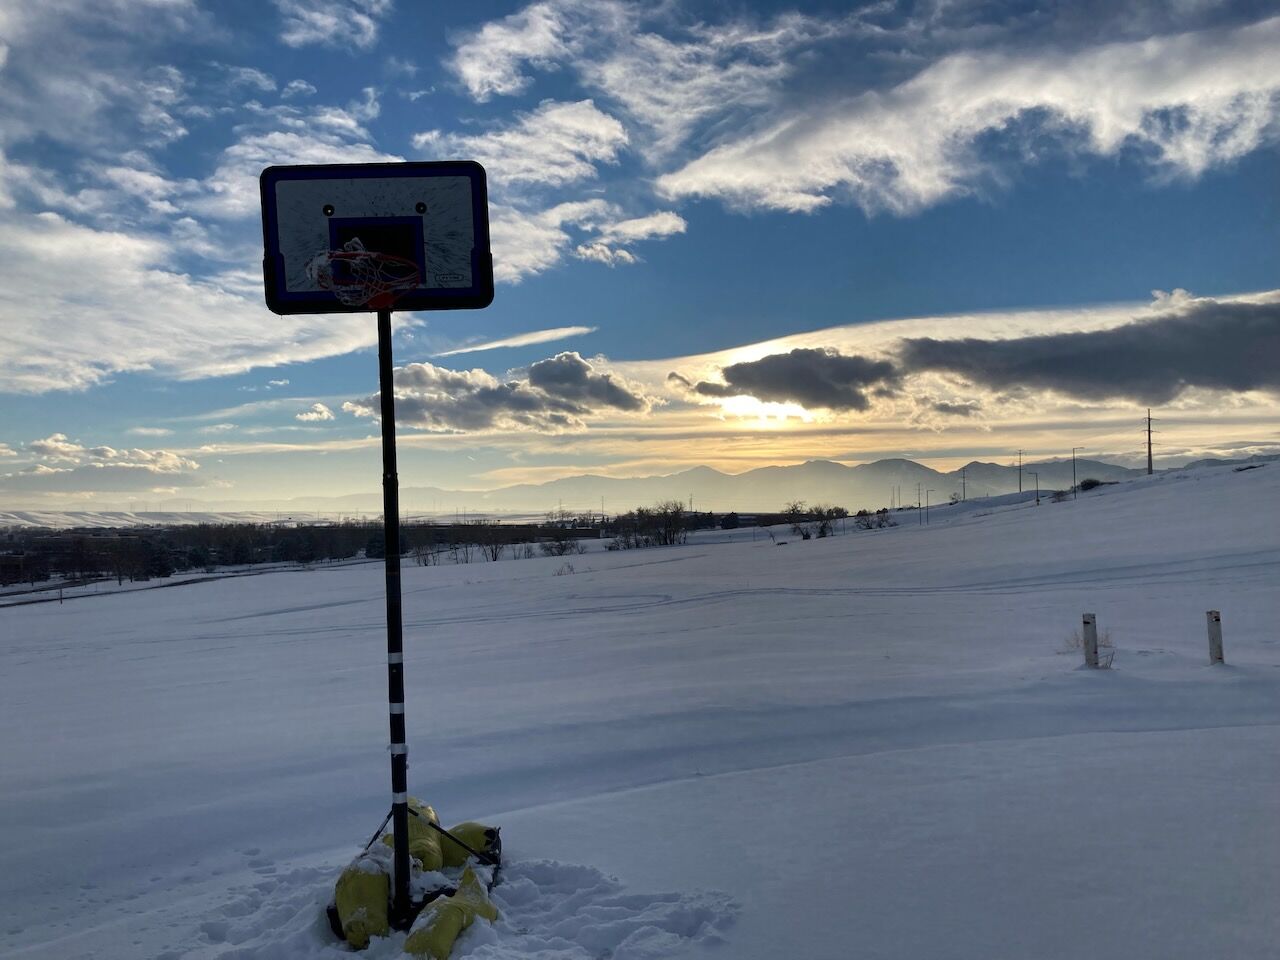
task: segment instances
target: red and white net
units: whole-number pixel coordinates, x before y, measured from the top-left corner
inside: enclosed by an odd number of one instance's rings
[[[306,271],[309,279],[322,288],[333,293],[341,303],[351,306],[364,306],[374,309],[387,309],[403,292],[420,286],[420,271],[415,263],[399,256],[366,250],[359,238],[354,238],[345,244],[342,250],[330,250],[319,253],[307,264]]]

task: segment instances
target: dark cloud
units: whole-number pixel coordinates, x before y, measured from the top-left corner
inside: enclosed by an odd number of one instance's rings
[[[411,363],[395,371],[397,421],[403,425],[434,431],[476,432],[490,430],[529,430],[549,434],[585,428],[585,418],[604,408],[634,411],[649,409],[650,400],[609,373],[601,373],[575,353],[564,353],[531,366],[529,379],[499,380],[481,369],[456,371],[426,363]],[[357,416],[377,418],[381,398],[376,395],[342,404],[344,410]]]
[[[527,383],[551,396],[592,406],[605,406],[627,411],[647,409],[648,401],[640,391],[631,388],[609,373],[597,373],[591,364],[575,352],[561,352],[554,357],[534,363],[529,369]]]
[[[944,401],[936,401],[931,404],[931,409],[936,412],[948,415],[967,417],[971,416],[981,410],[982,406],[980,402],[976,401],[950,402]]]
[[[797,348],[788,353],[770,355],[758,360],[729,365],[722,369],[723,383],[701,381],[694,388],[695,393],[710,397],[750,395],[764,401],[793,402],[807,408],[826,408],[834,410],[866,410],[870,405],[867,391],[893,386],[899,373],[892,362],[854,355],[846,356],[833,349]]]
[[[912,373],[930,370],[957,374],[974,383],[996,390],[1041,389],[1087,399],[1122,398],[1151,404],[1168,402],[1189,387],[1235,391],[1280,389],[1280,304],[1231,302],[1197,299],[1160,316],[1101,331],[1067,333],[1003,340],[914,338],[901,341],[900,354],[904,370]]]

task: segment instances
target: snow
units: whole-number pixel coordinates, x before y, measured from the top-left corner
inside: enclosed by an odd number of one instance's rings
[[[1267,957],[1280,939],[1280,591],[1280,469],[1249,470],[1209,467],[1103,487],[1061,504],[1012,496],[931,509],[928,527],[902,511],[898,527],[776,546],[750,529],[694,535],[687,546],[574,556],[574,575],[555,576],[564,558],[404,569],[410,787],[450,823],[470,818],[501,825],[507,867],[493,895],[502,916],[463,935],[456,958],[860,957]],[[389,806],[382,570],[371,564],[254,576],[0,610],[0,955],[7,957],[319,958],[351,955],[329,936],[322,911],[339,871],[358,851]],[[1087,611],[1114,640],[1114,668],[1086,671],[1070,641]],[[1209,667],[1204,616],[1222,610],[1227,665]],[[374,944],[368,957],[396,957],[402,936]]]

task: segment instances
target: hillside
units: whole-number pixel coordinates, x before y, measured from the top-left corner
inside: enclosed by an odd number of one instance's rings
[[[851,943],[866,957],[1023,956],[1049,960],[1267,956],[1280,935],[1271,878],[1280,870],[1280,634],[1280,519],[1255,505],[1280,500],[1280,469],[1211,468],[1137,479],[1056,504],[1014,495],[932,511],[928,527],[904,510],[896,528],[776,545],[753,530],[715,531],[682,547],[571,557],[404,569],[410,784],[450,821],[473,817],[502,825],[508,866],[494,894],[502,919],[465,935],[456,958],[848,957]],[[337,874],[387,808],[382,570],[367,564],[0,610],[0,725],[12,733],[0,773],[0,955],[25,957],[321,958],[343,956],[317,919]],[[1116,655],[1112,670],[1084,671],[1072,639],[1084,611],[1094,612]],[[1207,666],[1204,610],[1222,610],[1228,666]],[[366,955],[399,956],[392,941]]]

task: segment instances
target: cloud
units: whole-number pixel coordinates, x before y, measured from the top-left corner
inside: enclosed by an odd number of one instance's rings
[[[600,242],[591,242],[578,245],[573,254],[579,259],[598,262],[611,267],[621,264],[628,265],[637,263],[639,258],[625,249],[617,249]]]
[[[649,402],[640,390],[610,373],[597,373],[592,365],[575,352],[562,352],[554,357],[534,363],[529,367],[528,378],[530,384],[551,396],[580,402],[590,407],[604,406],[627,411],[647,410]]]
[[[0,58],[5,80],[0,86],[0,146],[38,137],[80,150],[122,151],[167,144],[187,133],[181,116],[187,107],[187,83],[183,73],[166,61],[174,44],[208,25],[208,19],[192,0],[141,0],[135,3],[99,3],[53,0],[38,4],[5,4],[0,20],[5,55]]]
[[[599,18],[607,17],[621,23],[631,19],[626,7],[614,0],[600,0],[596,3],[580,2],[537,2],[502,19],[487,23],[477,31],[462,34],[455,42],[456,51],[448,64],[474,99],[483,102],[495,95],[512,95],[524,92],[532,81],[522,70],[526,63],[549,69],[582,48],[585,30]]]
[[[482,369],[456,371],[425,363],[412,363],[395,370],[396,420],[404,426],[435,432],[533,431],[541,434],[585,430],[586,418],[603,411],[644,412],[653,401],[632,384],[573,353],[564,353],[531,366],[529,377],[500,380]],[[378,418],[380,398],[376,395],[344,403],[342,409],[359,417]]]
[[[576,102],[543,101],[533,112],[519,114],[511,126],[476,135],[444,133],[434,130],[414,135],[414,147],[436,157],[468,156],[482,163],[492,181],[499,185],[530,184],[557,186],[595,177],[597,163],[615,163],[619,152],[629,141],[621,122],[599,110],[590,99]]]
[[[132,435],[140,436],[157,437],[169,436],[173,434],[173,429],[158,427],[138,426],[128,429],[126,432]]]
[[[394,0],[272,0],[282,19],[281,39],[287,46],[300,47],[315,44],[349,49],[368,50],[376,44],[382,19],[391,12]]]
[[[305,422],[331,421],[335,419],[335,415],[329,407],[322,403],[316,402],[309,407],[306,411],[296,414],[295,419]]]
[[[81,445],[69,440],[65,434],[55,433],[46,438],[29,442],[26,447],[29,451],[47,459],[71,461],[78,461],[86,452],[86,448]]]
[[[599,238],[578,245],[573,254],[579,259],[599,262],[611,267],[621,264],[628,265],[639,262],[639,257],[624,247],[629,244],[650,239],[662,239],[685,232],[688,223],[674,212],[661,211],[643,217],[607,222],[598,226]]]
[[[194,379],[348,353],[376,342],[362,316],[272,317],[258,298],[226,289],[216,280],[199,280],[175,268],[173,248],[163,239],[87,228],[50,213],[32,215],[0,211],[0,256],[11,270],[6,291],[5,336],[0,339],[0,390],[21,394],[87,388],[122,372],[153,372],[180,379]]]
[[[1124,151],[1142,157],[1157,175],[1195,177],[1213,167],[1228,164],[1274,138],[1280,78],[1280,17],[1232,30],[1210,30],[1072,50],[996,50],[948,55],[895,87],[812,108],[781,111],[746,134],[731,137],[681,168],[657,178],[658,192],[669,198],[716,197],[736,206],[806,212],[845,198],[871,212],[911,213],[955,195],[977,191],[993,172],[982,152],[983,137],[999,132],[1029,147],[1034,139],[1056,141],[1063,150],[1111,157]]]
[[[934,401],[928,406],[932,411],[950,416],[970,417],[981,411],[983,406],[981,402],[976,400],[959,402],[943,401]]]
[[[686,232],[687,222],[679,215],[670,211],[660,211],[643,217],[618,221],[604,225],[600,231],[600,239],[605,243],[626,244],[656,238],[664,238]]]
[[[71,468],[48,468],[41,465],[26,471],[0,475],[0,490],[17,493],[61,493],[126,492],[152,490],[160,478],[168,486],[192,487],[205,485],[193,471],[199,466],[193,461],[186,460],[192,472],[163,471],[146,464],[130,462],[82,465]]]
[[[525,68],[552,70],[564,65],[577,73],[580,82],[618,104],[626,115],[649,131],[653,156],[662,156],[681,144],[696,128],[716,116],[745,107],[756,108],[769,102],[779,83],[792,73],[799,50],[848,30],[857,19],[784,14],[767,21],[741,19],[718,25],[678,23],[668,10],[603,0],[544,0],[454,39],[456,53],[448,64],[474,99],[484,102],[494,96],[525,93],[533,80]],[[643,28],[642,20],[660,18],[665,35]]]
[[[196,211],[223,218],[259,217],[261,206],[257,183],[263,168],[269,165],[384,162],[399,162],[402,157],[384,153],[365,143],[352,142],[349,135],[363,133],[352,114],[329,107],[325,113],[331,130],[310,129],[305,132],[280,130],[250,134],[223,151],[219,164],[206,182],[206,195],[191,202],[190,207]]]
[[[220,434],[234,431],[238,428],[237,424],[229,422],[219,422],[199,428],[197,432],[204,434]]]
[[[1241,394],[1251,391],[1280,391],[1280,299],[1272,293],[1253,299],[1194,298],[1180,291],[1159,295],[1149,308],[1098,311],[1098,317],[1060,317],[1046,310],[1040,325],[1077,326],[1050,334],[1027,334],[1029,324],[991,325],[985,336],[949,337],[938,327],[938,335],[910,335],[909,331],[928,329],[932,321],[898,321],[818,332],[785,339],[843,341],[842,330],[862,335],[864,348],[885,354],[880,360],[832,346],[796,346],[788,351],[751,348],[754,358],[720,365],[721,379],[696,380],[680,372],[667,373],[667,385],[678,392],[719,400],[739,396],[837,411],[867,411],[877,399],[894,400],[902,395],[929,413],[965,419],[998,405],[1041,404],[1045,392],[1093,403],[1110,399],[1152,405],[1169,403],[1192,389]],[[947,395],[944,378],[960,378],[972,391],[989,392],[989,397]],[[962,323],[953,318],[949,328],[982,327],[981,317]],[[623,367],[642,376],[647,372],[643,364]],[[888,337],[890,330],[906,335]]]
[[[494,254],[495,281],[517,283],[526,276],[544,271],[558,263],[572,244],[576,258],[612,265],[637,263],[640,258],[619,245],[652,239],[661,239],[683,232],[685,221],[676,214],[665,211],[634,219],[624,219],[617,207],[601,199],[561,203],[543,210],[526,210],[513,205],[491,204],[491,243]],[[576,245],[567,228],[573,228],[582,234]]]
[[[798,348],[784,354],[773,354],[754,361],[732,364],[722,369],[723,383],[700,381],[692,388],[697,395],[719,398],[747,395],[766,402],[795,403],[807,408],[824,408],[837,411],[864,411],[872,405],[867,391],[880,387],[892,388],[896,384],[898,373],[893,363],[859,356],[847,356],[834,349]],[[676,375],[675,383],[684,379]]]
[[[69,440],[64,433],[53,433],[50,437],[25,443],[26,451],[58,464],[36,463],[15,472],[0,475],[0,492],[60,492],[128,491],[152,489],[159,480],[170,486],[190,486],[201,485],[196,473],[200,465],[190,458],[169,450],[119,449],[103,445],[91,447]]]
[[[463,354],[503,348],[513,348],[541,344],[571,337],[587,335],[595,332],[599,328],[587,326],[569,326],[529,332],[495,340],[481,342],[433,354],[437,358],[441,358]]]
[[[269,380],[266,386],[268,390],[284,386],[289,385],[290,380],[286,378],[281,379],[275,379]]]
[[[935,371],[958,375],[969,382],[994,390],[1025,388],[1050,391],[1083,399],[1120,398],[1151,404],[1166,403],[1192,387],[1234,392],[1257,390],[1280,391],[1280,302],[1233,302],[1206,298],[1168,301],[1177,304],[1155,316],[1103,330],[1062,333],[1002,340],[910,338],[901,341],[900,360],[908,372]]]
[[[226,69],[229,81],[234,85],[252,87],[263,92],[271,92],[277,90],[277,83],[271,75],[254,67],[236,66],[227,66]]]
[[[661,159],[683,144],[698,129],[716,117],[735,112],[756,110],[772,102],[781,83],[795,71],[797,52],[842,32],[849,24],[840,18],[814,17],[792,12],[763,23],[741,20],[716,25],[696,24],[680,38],[636,30],[615,33],[616,45],[600,56],[580,59],[576,65],[584,83],[620,105],[625,115],[650,131],[652,139],[648,153],[652,159]]]
[[[281,92],[281,98],[287,100],[300,98],[304,98],[312,96],[317,92],[317,88],[313,84],[301,79],[295,79],[288,82]]]
[[[584,228],[607,219],[610,214],[609,204],[599,199],[562,203],[541,211],[525,211],[513,206],[490,203],[490,234],[494,260],[495,281],[517,283],[526,276],[544,271],[559,262],[565,249],[572,241],[565,226]]]

